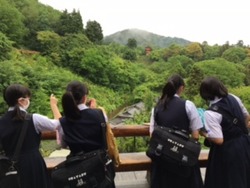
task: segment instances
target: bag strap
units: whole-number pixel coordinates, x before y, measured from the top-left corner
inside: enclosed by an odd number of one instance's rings
[[[178,127],[174,126],[172,127],[167,127],[171,133],[175,134],[183,138],[184,139],[188,140],[189,139],[190,139],[189,133],[185,130],[179,129]],[[154,111],[154,127],[157,127],[155,126],[161,127],[161,126],[157,124],[156,119],[157,117],[156,116],[159,110],[158,111],[158,106],[155,106]]]
[[[219,113],[223,116],[224,116],[231,121],[233,125],[237,125],[238,129],[239,127],[242,132],[247,134],[245,130],[244,131],[244,127],[242,127],[242,124],[241,124],[239,119],[229,111],[223,108],[216,105],[212,106],[208,109]]]
[[[18,160],[21,149],[25,136],[27,132],[28,125],[28,121],[31,117],[31,115],[30,114],[26,114],[25,117],[25,119],[22,127],[21,130],[20,136],[19,136],[16,148],[15,149],[14,156],[13,154],[12,160],[13,162],[17,162]]]
[[[2,142],[0,138],[0,155],[4,155],[5,152],[4,151],[2,146]]]
[[[107,126],[103,111],[100,109],[96,109],[101,120],[102,134],[103,141],[104,145],[106,151],[108,151],[107,141],[106,136],[106,128]]]
[[[154,116],[153,114],[154,120],[154,126],[158,126],[158,124],[156,122],[156,116],[158,112],[158,108],[157,104],[154,108]]]

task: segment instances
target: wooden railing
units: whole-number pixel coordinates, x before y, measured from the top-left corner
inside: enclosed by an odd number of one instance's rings
[[[112,126],[112,130],[115,137],[121,137],[138,136],[149,136],[149,126],[147,125],[119,125],[117,126]],[[42,135],[42,139],[45,140],[51,140],[56,139],[56,133],[54,132],[43,132]]]
[[[119,153],[120,157],[121,163],[116,169],[117,172],[124,171],[133,171],[148,170],[150,169],[151,161],[146,155],[145,152],[134,152],[132,153]],[[125,137],[134,136],[132,137],[141,136],[149,136],[149,126],[147,125],[121,125],[112,127],[113,132],[115,137]],[[46,157],[45,160],[49,171],[56,165],[66,159],[64,158],[66,157]],[[202,150],[199,157],[199,163],[200,167],[207,167],[208,152],[204,150]],[[45,132],[41,135],[43,140],[47,140],[56,139],[56,135],[55,132]]]

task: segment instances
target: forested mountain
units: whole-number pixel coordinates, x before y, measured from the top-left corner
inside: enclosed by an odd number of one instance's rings
[[[137,46],[144,47],[149,46],[155,48],[164,48],[168,47],[173,44],[178,44],[176,45],[184,46],[191,43],[190,41],[181,38],[171,37],[167,37],[155,34],[147,31],[136,29],[125,29],[127,30],[120,31],[110,35],[104,37],[104,43],[113,43],[111,42],[117,43],[122,45],[126,45],[128,41],[128,39],[135,39],[137,42]]]

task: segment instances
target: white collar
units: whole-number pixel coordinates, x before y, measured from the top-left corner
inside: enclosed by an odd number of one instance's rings
[[[216,96],[214,100],[210,100],[209,102],[209,106],[211,106],[211,105],[216,103],[220,101],[222,98],[217,97]]]
[[[8,111],[12,111],[16,108],[12,106],[8,108]],[[20,106],[19,105],[19,109],[22,111],[27,112],[25,109]]]
[[[177,94],[173,95],[176,97],[181,97]]]
[[[77,105],[79,109],[80,110],[84,110],[89,108],[87,105],[82,103],[82,104]]]

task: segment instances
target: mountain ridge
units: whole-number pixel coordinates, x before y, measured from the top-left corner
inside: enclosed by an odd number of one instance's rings
[[[105,36],[103,40],[104,43],[117,43],[122,45],[126,45],[128,41],[129,38],[134,38],[137,42],[137,46],[144,47],[149,46],[155,48],[164,48],[168,47],[173,44],[176,44],[181,46],[185,46],[191,43],[192,42],[185,39],[176,37],[168,37],[160,35],[147,31],[139,29],[134,28],[132,29],[125,29],[114,33],[110,35]]]

